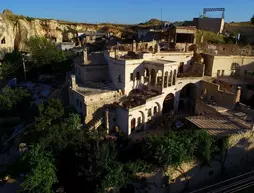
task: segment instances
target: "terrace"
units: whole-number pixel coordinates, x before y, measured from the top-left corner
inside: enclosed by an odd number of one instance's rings
[[[146,87],[144,90],[140,90],[136,89],[130,92],[128,96],[123,99],[122,100],[122,106],[129,109],[132,108],[145,104],[147,99],[154,97],[159,95],[159,92],[150,90],[149,91]]]

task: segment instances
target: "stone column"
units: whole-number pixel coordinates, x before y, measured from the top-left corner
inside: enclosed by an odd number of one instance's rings
[[[119,52],[118,47],[116,47],[115,50],[115,59],[119,58],[118,57],[118,50]]]
[[[156,47],[156,52],[159,53],[160,53],[160,47],[159,42],[157,42]]]
[[[159,72],[156,72],[155,77],[155,85],[153,86],[157,86],[157,73]]]
[[[235,102],[236,103],[240,102],[241,92],[241,87],[238,87],[237,90]]]
[[[152,43],[153,53],[155,49],[155,45],[156,43],[154,39],[153,38]]]
[[[152,83],[151,82],[151,72],[148,68],[149,72],[148,79],[148,84]]]
[[[83,61],[85,65],[88,61],[88,59],[87,48],[84,48],[83,51]]]
[[[137,44],[136,46],[136,42],[137,41],[133,40],[132,49],[133,52],[136,52],[136,48]]]
[[[106,110],[105,113],[105,125],[107,134],[109,134],[109,110]]]
[[[75,75],[71,75],[71,88],[74,90],[78,89],[77,88],[76,80],[76,76]]]
[[[166,84],[167,84],[166,88],[170,87],[168,86],[169,82],[170,72],[168,72],[167,80]]]
[[[162,90],[164,87],[164,83],[165,73],[163,71],[162,76]]]

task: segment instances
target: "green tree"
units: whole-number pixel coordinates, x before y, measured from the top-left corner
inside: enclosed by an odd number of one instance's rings
[[[18,104],[22,103],[25,99],[30,97],[31,96],[28,90],[24,88],[20,87],[14,88],[7,87],[3,88],[2,92],[0,95],[0,112],[2,113],[6,113],[6,111],[10,111],[16,107],[17,107]]]
[[[253,24],[254,26],[254,15],[253,15],[250,21],[252,25]]]
[[[21,184],[21,191],[23,192],[30,193],[34,193],[38,192],[43,193],[51,193],[52,185],[57,182],[56,171],[56,169],[54,165],[52,154],[45,151],[41,146],[37,145],[35,145],[30,149],[22,155],[21,161],[25,167],[23,168],[25,176],[24,180]]]
[[[51,126],[53,121],[57,120],[60,118],[64,115],[64,110],[61,101],[58,99],[50,99],[47,104],[42,104],[38,105],[39,116],[35,118],[36,121],[35,128],[37,131],[41,131],[47,129]]]
[[[65,52],[57,49],[57,47],[56,43],[44,37],[35,36],[30,38],[26,41],[26,45],[28,50],[31,54],[32,56],[32,60],[36,67],[47,65],[55,64],[56,63],[60,63],[66,60],[67,60],[67,56]]]
[[[16,70],[22,66],[22,53],[14,50],[14,51],[10,53],[6,53],[2,63],[2,65],[0,65],[0,77],[3,78],[10,74],[14,73]]]
[[[43,137],[39,140],[41,145],[45,147],[49,148],[54,152],[58,152],[65,149],[68,146],[75,145],[79,144],[82,139],[83,135],[82,131],[79,128],[81,122],[80,117],[78,114],[71,114],[65,119],[60,121],[60,123],[54,124],[50,126],[49,125],[48,131],[44,131]]]

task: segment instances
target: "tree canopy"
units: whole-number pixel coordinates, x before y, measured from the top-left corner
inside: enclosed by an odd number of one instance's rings
[[[252,25],[253,24],[254,26],[254,15],[253,15],[250,21]]]
[[[68,58],[66,53],[61,50],[58,50],[57,47],[56,43],[44,37],[34,36],[36,37],[31,37],[26,41],[26,45],[28,50],[31,54],[33,63],[38,67],[41,66],[48,65],[56,63],[59,63],[64,61]]]
[[[25,173],[25,177],[23,182],[21,184],[21,190],[22,192],[31,193],[39,192],[44,193],[51,193],[52,191],[52,185],[57,182],[56,170],[53,159],[52,154],[44,150],[41,146],[37,145],[35,145],[30,149],[23,154],[21,160],[21,161],[25,167],[21,169],[24,169],[23,173]]]
[[[27,89],[20,87],[13,88],[9,87],[4,87],[6,88],[3,88],[1,93],[0,94],[0,113],[7,113],[7,112],[12,110],[13,109],[18,105],[22,103],[24,104],[24,102],[26,99],[31,97],[31,95]],[[26,104],[27,106],[27,103]]]
[[[7,76],[12,73],[16,70],[22,66],[22,55],[21,53],[14,50],[14,51],[10,53],[6,53],[2,63],[2,65],[0,65],[0,78],[6,77]]]

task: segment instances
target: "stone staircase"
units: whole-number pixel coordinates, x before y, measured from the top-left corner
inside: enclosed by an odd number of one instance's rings
[[[85,125],[85,128],[89,130],[96,130],[103,122],[103,117],[101,116],[97,116],[99,117],[95,117]]]

